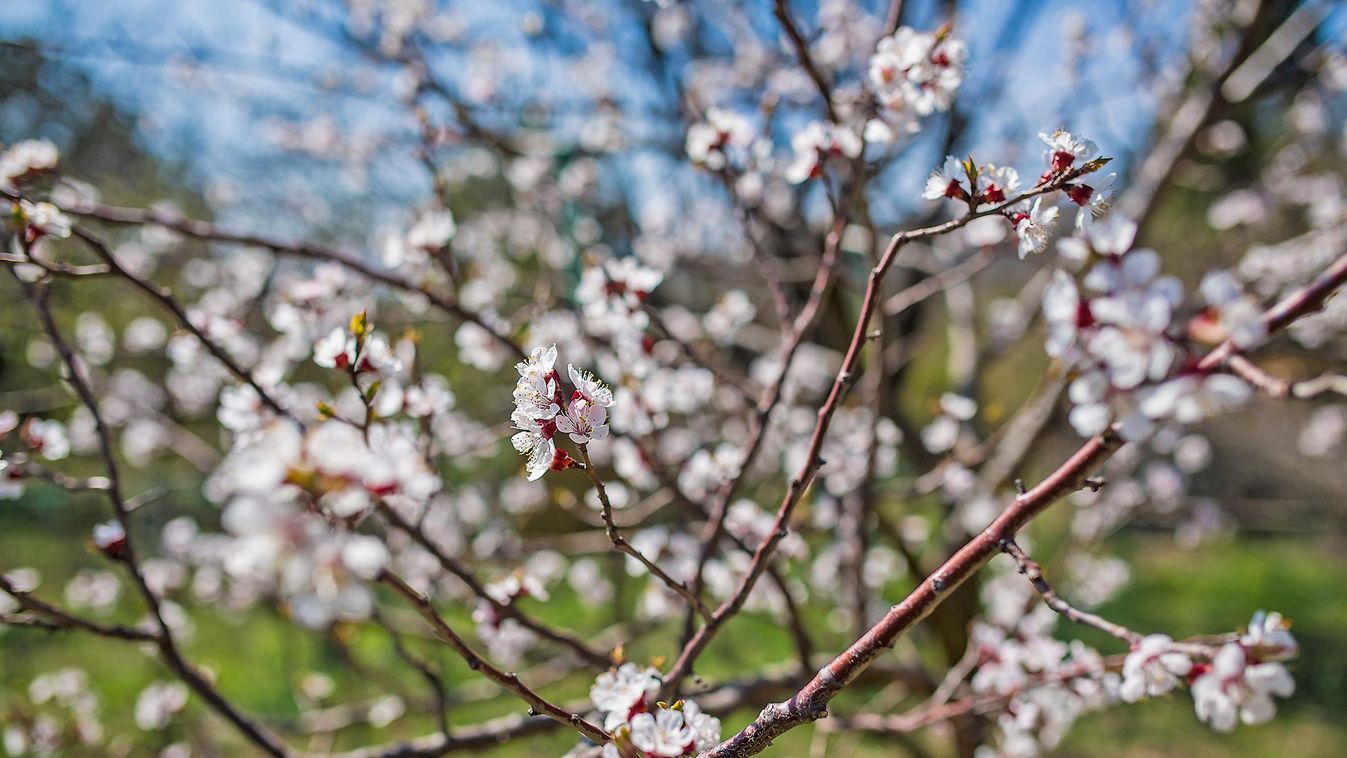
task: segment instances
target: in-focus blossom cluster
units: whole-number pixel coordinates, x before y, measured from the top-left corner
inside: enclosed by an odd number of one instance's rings
[[[589,692],[594,707],[602,716],[602,726],[614,739],[600,750],[582,745],[567,754],[573,758],[600,754],[603,758],[676,758],[695,755],[718,744],[721,738],[720,720],[703,712],[693,700],[681,700],[671,705],[654,701],[663,680],[656,669],[627,662],[612,670],[600,674]]]
[[[1048,167],[1031,189],[1037,190],[1051,183],[1058,183],[1050,191],[1024,192],[1020,176],[1014,168],[989,164],[979,165],[970,158],[962,160],[950,155],[928,178],[922,196],[927,200],[954,199],[965,203],[971,211],[989,206],[1010,223],[1019,240],[1018,253],[1021,259],[1046,249],[1058,224],[1062,205],[1078,208],[1074,226],[1079,230],[1085,229],[1111,208],[1114,173],[1086,183],[1086,176],[1100,169],[1108,160],[1099,157],[1098,149],[1093,141],[1059,130],[1051,134],[1040,133],[1040,139],[1050,148],[1043,153]]]
[[[391,349],[387,339],[381,335],[371,331],[365,313],[361,312],[354,317],[349,327],[337,327],[314,345],[314,364],[324,368],[335,368],[355,374],[375,372],[395,372],[401,369],[401,365]]]
[[[564,397],[560,374],[554,369],[558,351],[554,345],[547,348],[536,348],[527,359],[515,365],[519,376],[513,394],[515,405],[511,418],[514,428],[520,430],[510,439],[514,448],[527,457],[526,468],[529,480],[540,479],[549,469],[559,471],[579,465],[566,451],[556,446],[554,439],[559,431],[579,446],[609,436],[608,410],[615,402],[612,391],[587,371],[568,364],[568,374],[572,388],[569,399]]]

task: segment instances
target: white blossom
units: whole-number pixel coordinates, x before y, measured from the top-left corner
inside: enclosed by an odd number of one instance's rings
[[[543,435],[536,424],[531,419],[511,417],[517,429],[523,429],[511,437],[511,444],[517,452],[527,456],[526,465],[527,477],[529,481],[535,481],[541,478],[550,468],[556,453],[555,445],[551,439]]]
[[[146,731],[160,730],[168,726],[172,719],[186,704],[188,697],[187,687],[181,682],[154,682],[141,692],[136,701],[134,709],[134,721],[139,728]]]
[[[568,363],[568,375],[575,390],[595,405],[605,408],[612,407],[615,401],[611,390],[608,388],[591,373],[583,369],[579,369]]]
[[[565,433],[577,444],[585,444],[595,439],[601,439],[608,436],[607,411],[605,406],[596,403],[587,397],[581,396],[573,399],[566,407],[565,412],[556,416],[555,420],[558,431]]]
[[[1289,630],[1290,624],[1280,613],[1260,610],[1253,615],[1245,634],[1241,636],[1239,641],[1241,645],[1262,660],[1285,660],[1296,657],[1299,652],[1299,644]]]
[[[590,691],[590,698],[595,708],[606,713],[620,713],[624,719],[631,708],[656,693],[661,683],[658,673],[652,668],[642,668],[633,663],[628,662],[623,664],[614,671],[600,673]]]
[[[18,141],[0,153],[0,188],[11,190],[19,183],[34,175],[53,170],[57,165],[59,158],[58,149],[51,141],[44,139]]]
[[[1146,697],[1157,697],[1171,691],[1181,683],[1191,670],[1193,665],[1190,657],[1173,649],[1173,640],[1165,634],[1153,634],[1143,638],[1124,660],[1122,685],[1120,691],[1121,697],[1128,702],[1136,702]]]
[[[1198,289],[1209,307],[1210,316],[1218,328],[1216,339],[1229,338],[1238,348],[1246,350],[1255,347],[1266,339],[1268,332],[1261,308],[1252,298],[1245,296],[1242,289],[1230,273],[1222,269],[1206,273]]]
[[[714,172],[728,167],[731,150],[743,150],[753,138],[752,129],[748,119],[732,111],[714,107],[707,110],[705,121],[694,123],[688,129],[685,146],[688,157],[695,164],[703,165]]]
[[[715,747],[721,740],[721,724],[720,719],[702,712],[697,703],[689,700],[684,702],[682,710],[687,726],[691,729],[694,735],[695,743],[694,749],[700,752]]]
[[[1050,134],[1040,133],[1039,137],[1049,147],[1044,152],[1044,159],[1052,172],[1060,172],[1072,167],[1078,159],[1088,159],[1098,154],[1097,145],[1092,141],[1060,129]]]
[[[55,238],[67,238],[71,235],[72,221],[56,206],[48,202],[31,202],[23,198],[19,202],[19,209],[29,232],[30,241],[37,236],[43,235]]]
[[[952,156],[947,156],[943,164],[928,177],[922,197],[929,200],[936,200],[947,197],[951,198],[968,197],[968,192],[965,186],[967,182],[967,177],[962,164],[957,158]]]
[[[1019,239],[1018,254],[1021,260],[1025,259],[1029,254],[1042,252],[1047,245],[1052,232],[1056,227],[1059,214],[1058,208],[1050,203],[1045,204],[1044,197],[1037,197],[1028,210],[1016,213],[1015,230]]]
[[[982,202],[996,204],[1003,203],[1019,189],[1021,182],[1018,172],[1012,167],[999,167],[992,164],[987,164],[979,168],[977,175],[977,181],[976,194]]]
[[[963,41],[944,30],[938,33],[919,32],[905,25],[879,41],[869,66],[869,79],[882,106],[891,111],[910,111],[918,116],[925,116],[937,111],[945,111],[950,108],[954,94],[963,83],[963,66],[968,52]]]
[[[695,734],[685,723],[684,715],[680,711],[669,709],[660,709],[653,715],[649,712],[637,714],[631,721],[631,732],[630,737],[633,744],[648,755],[661,756],[672,758],[683,755],[689,745],[695,742]]]
[[[457,227],[452,213],[446,209],[428,210],[422,214],[408,232],[406,238],[407,244],[413,247],[432,252],[443,248],[455,235]]]
[[[1252,726],[1267,722],[1275,715],[1276,707],[1274,697],[1288,698],[1294,692],[1295,683],[1281,662],[1250,662],[1246,649],[1238,643],[1231,643],[1222,647],[1214,657],[1209,669],[1193,681],[1191,688],[1197,717],[1218,732],[1231,732],[1239,722]]]
[[[1075,228],[1080,231],[1093,225],[1095,220],[1107,214],[1112,205],[1116,174],[1110,173],[1091,184],[1076,182],[1066,189],[1067,197],[1079,207],[1075,219]]]
[[[795,158],[785,171],[786,179],[795,184],[821,176],[827,163],[834,160],[858,158],[861,152],[863,145],[860,137],[848,128],[828,122],[813,122],[792,137],[791,143]]]
[[[1054,357],[1063,357],[1076,345],[1078,329],[1082,326],[1082,318],[1088,318],[1081,310],[1082,302],[1074,280],[1063,270],[1055,270],[1053,279],[1045,289],[1042,299],[1042,307],[1048,330],[1048,335],[1045,349],[1048,355]]]

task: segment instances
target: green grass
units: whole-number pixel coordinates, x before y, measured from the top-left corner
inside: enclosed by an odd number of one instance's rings
[[[1113,545],[1134,565],[1133,583],[1101,612],[1142,631],[1164,631],[1178,637],[1239,628],[1257,607],[1280,610],[1292,619],[1304,653],[1292,666],[1299,687],[1271,725],[1240,728],[1233,736],[1215,735],[1196,721],[1188,694],[1086,716],[1074,728],[1059,751],[1062,755],[1347,755],[1347,735],[1337,717],[1347,704],[1347,605],[1341,601],[1347,556],[1335,540],[1243,538],[1183,552],[1166,535],[1124,534]],[[409,699],[427,696],[421,680],[396,656],[386,633],[374,627],[344,627],[332,638],[305,633],[273,611],[254,610],[240,617],[222,609],[193,609],[194,635],[184,644],[189,657],[216,673],[220,689],[242,708],[277,726],[292,725],[299,714],[294,693],[306,672],[325,672],[337,681],[335,703],[370,699],[394,690]],[[0,636],[0,716],[38,673],[70,665],[86,669],[100,699],[102,719],[109,735],[132,735],[139,749],[155,748],[176,739],[203,737],[180,731],[148,736],[135,729],[131,716],[136,695],[148,682],[169,676],[160,663],[131,644],[72,634],[10,631]],[[100,517],[97,497],[65,503],[36,487],[31,497],[0,510],[0,550],[6,566],[33,565],[43,570],[43,596],[53,598],[76,568],[103,564],[100,557],[69,547],[80,542],[75,528]],[[710,680],[733,678],[792,657],[787,630],[763,617],[743,616],[732,623],[705,655],[698,673]],[[612,610],[585,608],[562,588],[548,604],[527,601],[542,618],[589,633],[604,628]],[[428,716],[407,716],[381,731],[364,724],[341,731],[330,748],[346,748],[434,731]],[[452,689],[474,685],[482,680],[431,639],[412,639],[412,647],[441,666]],[[514,701],[500,697],[452,705],[450,722],[462,725],[521,710]],[[559,733],[484,751],[493,756],[555,755],[573,745],[572,737]],[[883,740],[833,736],[827,755],[891,756],[896,746]],[[648,634],[627,646],[636,661],[671,652],[676,642],[673,631]],[[580,673],[547,686],[546,693],[559,701],[584,697],[591,679]],[[814,730],[805,726],[779,740],[771,755],[808,755]],[[223,754],[249,754],[246,748],[223,726],[208,732]],[[1060,634],[1080,636],[1106,652],[1119,652],[1117,642],[1064,625]],[[753,718],[757,707],[722,716],[728,734]],[[390,615],[416,630],[420,622],[389,597]],[[936,755],[948,754],[948,740],[929,734],[919,738]],[[139,613],[128,595],[114,621],[132,623]],[[839,713],[857,706],[868,692],[839,699]],[[466,609],[443,609],[462,628],[469,628]],[[821,649],[836,649],[842,637],[819,634]],[[200,714],[203,706],[194,698],[188,708]]]

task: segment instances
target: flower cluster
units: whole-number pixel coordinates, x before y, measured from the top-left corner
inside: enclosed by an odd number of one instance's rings
[[[785,170],[785,179],[796,184],[822,176],[827,165],[832,162],[847,162],[859,157],[863,149],[863,141],[852,128],[828,122],[813,122],[792,137],[791,143],[795,158]]]
[[[212,479],[212,490],[233,494],[301,499],[337,519],[357,519],[367,513],[378,499],[423,502],[440,489],[441,481],[419,455],[412,430],[407,425],[388,422],[375,423],[363,430],[348,422],[332,418],[303,431],[287,421],[272,421],[258,433],[241,438]]]
[[[749,121],[744,116],[729,110],[714,107],[707,110],[705,120],[691,125],[688,129],[685,145],[686,152],[691,161],[712,171],[720,171],[733,164],[732,156],[748,147],[753,139],[753,131]]]
[[[296,509],[291,503],[255,498],[237,498],[225,509],[222,519],[224,527],[236,537],[224,561],[224,569],[233,580],[261,587],[275,587],[297,622],[309,628],[323,628],[335,621],[357,621],[367,618],[373,609],[374,597],[364,583],[376,578],[389,559],[388,550],[379,539],[332,527],[321,515]]]
[[[1245,294],[1233,275],[1223,269],[1206,273],[1198,288],[1207,306],[1190,325],[1190,334],[1196,338],[1211,343],[1218,343],[1227,339],[1243,351],[1257,346],[1268,336],[1267,326],[1262,317],[1262,310],[1254,299]]]
[[[983,587],[982,595],[987,607],[985,619],[972,625],[970,647],[977,658],[977,667],[970,684],[975,693],[1005,698],[1005,710],[995,721],[1000,750],[984,745],[977,751],[978,756],[1032,756],[1051,751],[1060,742],[1076,719],[1082,714],[1116,703],[1120,677],[1106,666],[1101,654],[1076,639],[1068,643],[1057,639],[1052,630],[1060,617],[1045,605],[1037,602],[1032,585],[1012,569],[998,574]]]
[[[598,334],[630,336],[641,332],[650,322],[644,304],[663,279],[662,273],[645,265],[635,257],[607,258],[603,263],[586,268],[574,295],[582,308],[588,325]]]
[[[1298,645],[1281,614],[1259,611],[1254,616],[1245,634],[1215,650],[1208,661],[1194,662],[1193,655],[1206,656],[1206,651],[1191,645],[1179,647],[1166,635],[1151,635],[1144,638],[1125,659],[1121,695],[1128,702],[1163,695],[1185,683],[1189,683],[1197,717],[1219,732],[1231,732],[1239,722],[1251,725],[1268,722],[1276,713],[1274,697],[1288,698],[1294,691],[1294,681],[1282,662],[1298,655]]]
[[[922,195],[927,200],[953,199],[965,202],[972,210],[990,204],[1012,226],[1019,240],[1018,253],[1021,259],[1044,250],[1057,226],[1061,213],[1060,203],[1078,207],[1075,223],[1077,229],[1084,230],[1110,209],[1115,174],[1104,176],[1093,185],[1084,183],[1078,176],[1098,170],[1108,159],[1099,158],[1097,146],[1090,140],[1059,130],[1052,134],[1040,133],[1040,139],[1050,147],[1044,154],[1048,167],[1039,179],[1035,187],[1066,178],[1067,172],[1076,171],[1071,180],[1033,198],[1014,199],[1021,189],[1021,177],[1014,168],[987,164],[979,166],[970,158],[963,160],[950,156],[929,176]]]
[[[29,452],[50,461],[57,461],[66,458],[72,450],[72,445],[66,425],[56,419],[29,417],[19,427],[19,438]]]
[[[76,668],[62,668],[40,674],[31,681],[27,689],[28,706],[9,709],[0,733],[0,744],[9,756],[52,756],[91,750],[105,739],[105,729],[99,717],[103,707],[84,670]]]
[[[900,135],[917,131],[919,118],[938,111],[946,111],[951,107],[954,95],[963,82],[967,47],[962,40],[952,35],[949,25],[934,32],[923,32],[904,26],[879,41],[869,63],[869,79],[880,105],[879,115],[866,126],[866,139],[878,143],[891,142]]]
[[[221,522],[233,538],[221,561],[228,577],[261,592],[277,591],[301,625],[320,628],[336,620],[364,619],[372,609],[373,597],[363,583],[376,578],[390,556],[382,540],[350,530],[380,502],[393,506],[419,507],[441,488],[440,478],[427,467],[409,424],[376,422],[363,429],[341,419],[327,419],[305,430],[288,420],[276,419],[247,434],[242,433],[207,485],[207,495],[226,502]]]
[[[568,401],[562,394],[561,377],[555,369],[557,351],[554,345],[547,348],[536,348],[526,360],[515,364],[519,375],[513,394],[515,405],[511,418],[514,428],[520,430],[510,439],[514,448],[527,457],[528,480],[536,480],[549,470],[562,470],[578,465],[566,452],[555,445],[554,438],[558,431],[565,434],[578,446],[608,436],[608,410],[615,402],[612,392],[590,373],[568,363],[568,374],[573,390]]]
[[[472,612],[473,621],[477,624],[478,637],[485,642],[492,659],[507,665],[517,665],[525,653],[536,642],[536,634],[502,611],[527,596],[544,603],[550,596],[541,578],[525,570],[520,569],[485,587],[485,593],[490,600],[481,598]]]
[[[54,205],[48,202],[32,202],[22,199],[12,206],[11,217],[14,226],[22,232],[25,243],[32,244],[44,238],[62,239],[71,236],[72,224],[69,218]]]
[[[337,327],[313,346],[313,361],[320,367],[337,369],[357,374],[384,371],[398,371],[402,366],[392,351],[386,338],[372,331],[366,313],[362,311],[356,314],[348,327]]]
[[[46,140],[23,140],[0,152],[0,189],[10,192],[16,191],[23,185],[56,169],[60,155],[54,144]],[[72,221],[55,205],[46,201],[34,202],[27,199],[19,199],[15,202],[0,198],[0,207],[6,210],[11,225],[20,232],[24,243],[31,245],[46,237],[61,239],[69,237],[72,231]]]
[[[1221,409],[1241,404],[1252,392],[1242,380],[1225,374],[1198,371],[1182,335],[1174,334],[1173,319],[1183,300],[1183,285],[1174,277],[1160,275],[1160,256],[1151,249],[1131,249],[1135,224],[1119,217],[1089,228],[1083,237],[1064,244],[1064,254],[1075,258],[1093,253],[1100,258],[1084,278],[1082,293],[1071,276],[1059,269],[1043,295],[1043,308],[1049,331],[1046,352],[1062,359],[1078,373],[1067,392],[1074,406],[1069,418],[1073,426],[1081,435],[1095,435],[1117,420],[1124,439],[1136,440],[1150,432],[1159,419],[1173,418],[1182,423],[1191,423]],[[1265,333],[1257,307],[1237,292],[1230,294],[1233,283],[1223,279],[1206,281],[1204,290],[1218,290],[1224,309],[1213,310],[1222,335],[1236,335],[1250,345]]]
[[[18,186],[55,169],[59,159],[59,151],[53,143],[44,139],[18,141],[0,153],[0,189],[13,190]]]
[[[1193,680],[1191,687],[1197,716],[1217,731],[1228,732],[1233,730],[1237,721],[1250,725],[1265,723],[1275,716],[1276,707],[1273,697],[1287,698],[1294,692],[1295,684],[1282,662],[1298,655],[1298,644],[1289,631],[1289,624],[1278,614],[1259,611],[1252,619],[1248,631],[1237,640],[1222,647],[1214,657],[1210,665]]]
[[[1153,634],[1146,637],[1125,657],[1120,695],[1125,702],[1136,702],[1144,698],[1161,696],[1178,687],[1191,672],[1193,663],[1189,655],[1174,649],[1172,637],[1162,634]]]
[[[185,706],[188,699],[188,690],[185,684],[179,681],[158,681],[152,683],[141,692],[136,701],[134,709],[134,720],[138,727],[145,731],[153,731],[165,729]]]
[[[670,706],[653,701],[662,683],[658,670],[628,662],[613,670],[599,674],[589,693],[594,707],[603,714],[603,728],[615,738],[603,748],[602,758],[675,758],[697,754],[718,744],[721,736],[720,720],[703,712],[692,700],[681,700]]]
[[[382,257],[384,265],[423,277],[430,276],[433,270],[432,258],[447,246],[456,233],[457,227],[452,213],[446,209],[432,209],[421,213],[406,234],[390,234],[384,239]]]
[[[0,743],[7,754],[122,753],[178,758],[212,743],[233,689],[197,608],[222,608],[247,629],[272,611],[376,664],[390,655],[435,678],[399,639],[430,627],[472,639],[466,662],[543,694],[558,659],[598,662],[589,707],[527,697],[534,710],[583,713],[576,758],[686,758],[716,748],[720,712],[756,708],[814,638],[861,641],[837,680],[853,681],[876,647],[864,631],[943,557],[955,577],[980,568],[956,547],[1011,509],[1031,517],[1041,489],[1010,494],[1011,458],[1042,463],[1061,387],[1073,425],[1085,435],[1116,427],[1135,445],[1088,445],[1045,478],[1089,485],[1068,494],[1042,577],[1033,572],[1029,524],[994,562],[955,630],[968,648],[926,703],[910,692],[892,719],[843,694],[836,729],[915,720],[980,758],[1050,754],[1083,713],[1189,689],[1199,718],[1219,731],[1266,720],[1295,686],[1283,663],[1297,648],[1279,615],[1257,615],[1245,634],[1187,640],[1139,635],[1093,614],[1130,579],[1129,563],[1108,553],[1109,538],[1138,515],[1188,549],[1240,523],[1200,489],[1259,445],[1214,445],[1183,425],[1249,396],[1256,355],[1208,371],[1205,345],[1256,348],[1275,326],[1305,349],[1269,367],[1329,373],[1256,383],[1270,394],[1310,399],[1300,450],[1331,462],[1347,440],[1347,406],[1332,401],[1347,298],[1330,296],[1347,227],[1342,134],[1332,117],[1347,82],[1347,59],[1333,52],[1296,56],[1297,71],[1336,60],[1333,92],[1289,91],[1279,101],[1300,115],[1272,140],[1260,119],[1201,123],[1173,174],[1191,200],[1223,191],[1209,218],[1224,242],[1192,258],[1187,293],[1112,208],[1114,178],[1092,140],[1050,127],[1019,160],[927,155],[938,170],[907,174],[922,125],[955,120],[965,142],[1024,132],[1023,118],[1049,112],[1086,124],[1078,87],[1035,83],[1051,97],[961,104],[971,51],[948,27],[919,32],[849,0],[778,6],[778,25],[753,4],[699,5],[667,1],[615,16],[599,3],[579,21],[519,13],[517,32],[424,0],[365,1],[332,30],[383,59],[377,79],[319,66],[319,98],[379,83],[414,119],[259,114],[258,159],[275,143],[300,159],[274,161],[320,184],[232,170],[151,205],[76,179],[108,162],[79,133],[43,122],[83,159],[56,182],[57,148],[39,139],[0,149],[0,224],[27,320],[5,337],[3,394],[20,411],[0,411],[0,498],[21,496],[19,517],[66,489],[77,505],[113,496],[118,518],[73,529],[74,551],[39,551],[54,584],[39,591],[35,569],[7,570],[0,633],[20,641],[67,624],[130,638],[172,633],[159,653],[181,651],[189,685],[125,681],[121,709],[100,708],[79,672],[55,672],[0,695]],[[440,700],[341,689],[340,660],[326,655],[322,672],[292,671],[297,709],[274,739],[297,745],[308,731],[354,730],[393,749],[447,739],[415,733],[434,721]],[[702,643],[730,648],[766,624],[782,627],[798,648],[706,689]],[[1041,389],[1019,412],[1005,404],[1025,387],[992,386],[1021,369],[1041,296],[1052,363]],[[1099,27],[1074,11],[1051,18],[1076,74],[1132,72],[1086,61]],[[143,488],[160,482],[180,491],[202,482],[217,511],[198,522]],[[679,661],[677,675],[606,653],[610,641],[631,636]],[[1206,273],[1211,256],[1291,228],[1311,230],[1276,246],[1255,245],[1235,270]],[[509,718],[460,728],[485,740],[526,738]],[[934,209],[955,219],[900,234],[879,263],[882,237]],[[732,745],[796,723],[771,706]],[[509,432],[503,407],[478,399],[504,372],[513,386]],[[1016,47],[987,17],[958,35]],[[650,71],[615,69],[644,32]],[[1098,650],[1068,636],[1067,617],[1107,634]],[[853,322],[866,263],[880,266],[860,308],[882,329]],[[1024,269],[1004,278],[990,268],[1013,241]],[[718,616],[695,643],[677,631],[712,606]],[[1022,83],[993,74],[976,88],[1024,95]],[[902,670],[932,646],[920,639],[893,662]],[[873,512],[896,494],[914,502],[908,513]],[[591,465],[598,469],[544,483],[545,472]],[[440,370],[475,401],[460,409]],[[1267,174],[1252,180],[1253,158],[1274,153]],[[1276,434],[1262,412],[1247,436]],[[114,291],[139,299],[125,307],[100,300]],[[1215,37],[1188,59],[1231,47]],[[119,710],[104,740],[96,717]],[[1135,166],[1152,160],[1120,143]],[[1317,118],[1324,140],[1302,138]],[[959,730],[962,713],[985,728]]]
[[[973,205],[1003,203],[1020,188],[1020,178],[1018,172],[1011,167],[998,167],[992,164],[977,166],[970,160],[961,161],[953,156],[947,156],[944,163],[928,178],[922,198],[933,200],[944,198],[954,198],[971,201]]]
[[[1045,180],[1064,173],[1072,168],[1081,160],[1087,160],[1098,154],[1097,145],[1091,140],[1073,134],[1064,130],[1058,129],[1051,134],[1039,133],[1040,138],[1048,147],[1043,153],[1043,158],[1048,167],[1043,176]]]

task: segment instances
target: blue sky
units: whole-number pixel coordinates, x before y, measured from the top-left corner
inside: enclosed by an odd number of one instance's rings
[[[351,91],[335,94],[314,83],[350,70],[358,55],[288,15],[272,11],[267,0],[7,0],[0,22],[0,39],[35,38],[52,54],[89,73],[100,90],[139,121],[143,144],[188,166],[190,175],[203,184],[221,177],[263,200],[270,193],[354,193],[372,198],[379,214],[405,213],[430,187],[411,155],[416,139],[415,121],[395,97],[389,69],[358,65],[364,80]],[[1144,32],[1162,64],[1177,67],[1187,38],[1188,3],[1181,0],[1115,0],[1100,2],[974,0],[961,3],[959,32],[969,41],[971,54],[963,101],[977,110],[979,126],[960,147],[1001,163],[1031,164],[1037,154],[1036,132],[1064,126],[1086,132],[1123,164],[1141,142],[1153,118],[1154,96],[1137,88],[1137,62],[1126,39],[1116,32],[1122,19],[1145,9]],[[565,81],[553,58],[567,52],[530,49],[519,26],[524,13],[557,5],[513,1],[464,4],[468,38],[496,40],[509,87],[553,97],[586,84]],[[277,163],[275,150],[257,135],[268,119],[309,119],[320,116],[375,145],[367,186],[317,161]],[[634,49],[633,4],[614,2],[612,37],[617,55],[632,59],[633,78],[611,85],[637,102],[652,84],[642,76],[644,49]],[[937,156],[930,153],[940,136],[932,133],[889,178],[897,191],[877,198],[877,212],[901,213],[903,202],[886,203],[889,197],[911,197]],[[1071,87],[1064,87],[1066,52],[1062,30],[1073,13],[1094,31],[1089,64]],[[669,167],[657,161],[634,160],[625,166],[629,191],[659,191]],[[914,2],[908,20],[919,28],[938,24],[940,4]],[[805,29],[813,28],[814,4],[793,4]],[[173,62],[189,50],[204,63],[195,73]],[[446,73],[468,62],[451,52],[435,62]],[[1339,11],[1323,33],[1342,35],[1347,14]],[[542,15],[548,23],[564,28],[568,19]],[[764,23],[771,24],[769,5],[761,2]],[[1006,29],[1023,29],[1016,37],[1003,36]],[[584,117],[583,107],[566,124]]]

